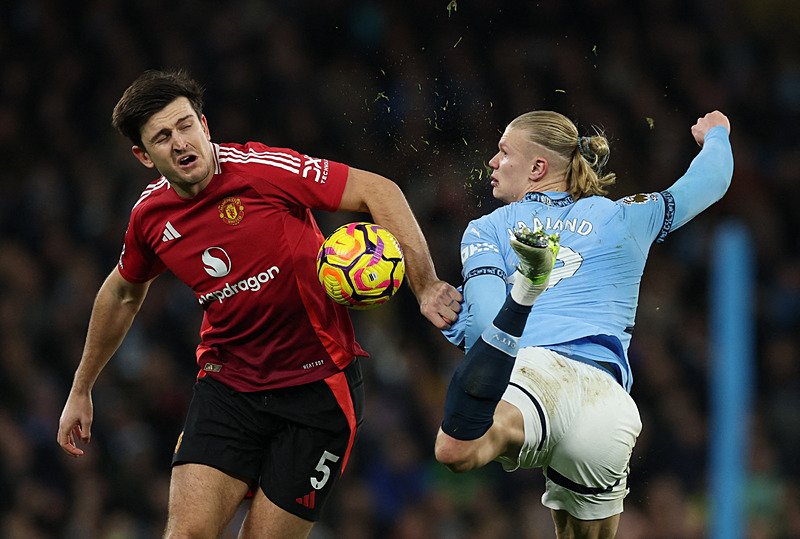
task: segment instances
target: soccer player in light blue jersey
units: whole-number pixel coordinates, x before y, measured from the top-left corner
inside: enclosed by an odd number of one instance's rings
[[[721,198],[731,183],[733,167],[728,118],[718,110],[704,115],[690,130],[701,149],[684,175],[665,191],[627,196],[615,201],[604,196],[616,176],[602,172],[609,155],[608,140],[600,133],[583,137],[570,119],[552,111],[534,111],[519,116],[508,125],[499,142],[499,152],[491,159],[493,195],[507,205],[468,224],[461,243],[464,305],[458,320],[445,334],[449,340],[468,352],[454,374],[447,395],[444,420],[436,441],[436,458],[457,473],[498,460],[506,470],[542,467],[547,485],[541,502],[551,510],[558,537],[614,538],[627,488],[628,461],[641,428],[638,410],[629,393],[633,378],[627,354],[634,323],[641,279],[650,247]],[[540,253],[557,253],[549,259]]]

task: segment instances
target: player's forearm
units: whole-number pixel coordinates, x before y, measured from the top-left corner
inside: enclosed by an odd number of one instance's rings
[[[733,158],[727,130],[723,127],[716,127],[707,133],[705,143],[700,153],[695,157],[686,173],[667,190],[675,197],[675,209],[676,213],[673,228],[678,228],[720,199],[730,186],[733,172]]]
[[[468,314],[465,329],[465,351],[468,351],[477,340],[485,329],[490,325],[502,306],[505,299],[506,287],[504,280],[499,278],[495,275],[480,275],[471,278],[464,284],[464,296],[468,306]]]
[[[406,266],[406,275],[412,290],[417,296],[430,284],[438,280],[430,251],[422,231],[409,206],[401,190],[395,184],[391,184],[394,193],[386,193],[386,197],[372,201],[369,205],[369,210],[375,222],[390,231],[397,239],[402,247]]]
[[[349,211],[364,211],[370,213],[374,221],[388,230],[397,238],[403,250],[406,266],[406,274],[412,290],[418,298],[428,285],[438,281],[431,255],[423,234],[402,191],[397,184],[380,175],[351,167],[339,210]]]
[[[99,291],[94,304],[90,320],[82,357],[73,379],[72,392],[77,393],[89,393],[100,373],[121,344],[130,327],[141,304],[143,298],[122,296],[115,289],[110,276]]]

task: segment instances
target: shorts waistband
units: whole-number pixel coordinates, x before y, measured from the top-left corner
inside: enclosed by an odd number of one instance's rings
[[[593,360],[560,352],[560,355],[573,360],[588,364],[606,372],[611,375],[618,384],[623,385],[621,376],[618,368],[615,364],[610,362]]]
[[[594,361],[593,363],[597,364],[601,368],[611,374],[614,379],[621,385],[622,385],[621,377],[619,373],[618,368],[615,363],[600,361]]]

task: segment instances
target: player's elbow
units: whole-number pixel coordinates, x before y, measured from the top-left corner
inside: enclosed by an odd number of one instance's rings
[[[435,442],[435,457],[438,462],[444,465],[451,471],[455,473],[462,473],[476,468],[477,467],[472,448],[474,444],[470,441],[464,441],[453,438],[440,430]]]
[[[339,207],[340,210],[373,213],[376,209],[380,211],[385,206],[390,206],[405,202],[404,194],[398,185],[390,179],[369,171],[362,170],[351,167]]]

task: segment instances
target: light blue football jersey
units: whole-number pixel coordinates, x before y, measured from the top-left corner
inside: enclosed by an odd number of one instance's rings
[[[727,130],[720,126],[707,131],[703,148],[682,177],[666,191],[628,196],[616,201],[603,197],[587,197],[574,201],[569,194],[562,192],[528,193],[522,200],[507,205],[469,223],[463,235],[461,249],[464,302],[462,312],[453,328],[444,332],[448,339],[469,349],[498,312],[511,287],[518,258],[509,244],[512,229],[523,224],[531,229],[560,234],[560,248],[547,290],[535,302],[520,342],[520,346],[542,346],[579,360],[585,359],[612,363],[617,366],[622,384],[630,392],[632,378],[627,353],[634,325],[640,284],[650,247],[722,197],[731,183],[733,160]]]

